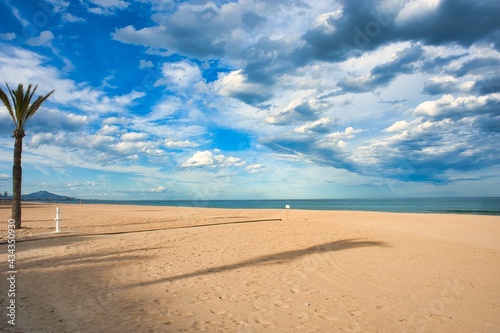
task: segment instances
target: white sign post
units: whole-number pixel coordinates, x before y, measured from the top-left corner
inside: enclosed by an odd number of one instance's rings
[[[287,222],[288,220],[288,212],[290,208],[290,205],[289,204],[285,205],[285,206],[287,213]]]
[[[54,220],[56,223],[56,231],[55,231],[56,233],[60,232],[60,219],[61,221],[60,214],[60,210],[58,206],[56,209],[56,218]]]

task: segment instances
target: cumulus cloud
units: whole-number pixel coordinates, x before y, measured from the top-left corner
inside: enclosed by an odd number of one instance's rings
[[[130,160],[138,160],[142,158],[153,159],[165,156],[166,152],[161,147],[160,143],[155,141],[145,141],[144,139],[148,135],[143,133],[125,133],[121,136],[116,136],[122,131],[115,131],[110,127],[104,127],[102,131],[96,134],[87,133],[77,136],[70,132],[48,133],[35,133],[27,143],[27,147],[31,149],[39,149],[43,146],[59,147],[69,151],[77,152],[81,159],[87,161],[92,161],[92,163],[103,164],[111,162],[115,163]]]
[[[290,102],[286,108],[275,112],[265,120],[268,124],[279,125],[288,125],[308,121],[316,121],[321,114],[321,110],[315,100],[308,100],[306,101],[299,99]]]
[[[272,1],[258,0],[219,2],[142,0],[134,4],[119,0],[93,0],[82,3],[92,13],[109,16],[120,10],[140,8],[152,20],[132,21],[116,28],[112,35],[114,46],[133,51],[127,66],[137,71],[143,88],[131,90],[134,72],[128,72],[123,84],[118,85],[121,72],[86,73],[89,83],[71,80],[82,73],[62,73],[54,56],[55,48],[36,48],[39,53],[1,43],[0,52],[0,76],[9,82],[39,82],[41,94],[53,89],[57,91],[29,124],[34,134],[27,142],[28,151],[38,152],[57,147],[66,152],[78,152],[83,158],[102,165],[134,160],[133,165],[144,163],[206,169],[231,168],[254,174],[272,169],[273,160],[247,165],[234,151],[244,154],[262,146],[279,156],[344,170],[364,176],[377,176],[408,181],[422,181],[443,184],[452,181],[449,173],[486,168],[499,165],[497,143],[500,124],[499,104],[500,81],[498,1],[489,0],[476,3],[466,0],[366,1]],[[56,39],[48,29],[27,40],[27,46],[75,44],[75,53],[80,52],[76,38],[70,40],[59,31]],[[84,12],[61,13],[62,22],[79,23]],[[111,77],[115,78],[114,86],[101,84]],[[2,34],[0,38],[17,40],[15,35]],[[156,181],[150,190],[165,190]],[[25,25],[19,10],[13,14]],[[121,45],[115,41],[142,46],[134,47]],[[55,5],[62,0],[49,0]]]
[[[121,140],[123,141],[130,142],[145,141],[148,137],[149,135],[146,133],[128,132],[130,133],[125,133],[122,135],[121,136]]]
[[[119,135],[119,134],[124,131],[120,127],[112,125],[104,125],[98,132],[99,134],[111,136],[115,135]]]
[[[500,71],[496,71],[491,73],[488,73],[475,81],[471,89],[472,91],[481,95],[496,93],[500,92]]]
[[[117,29],[113,34],[113,38],[124,43],[140,45],[158,50],[168,50],[164,55],[179,54],[203,60],[222,59],[233,68],[239,69],[247,82],[257,84],[268,84],[274,81],[276,76],[283,75],[296,68],[293,53],[298,44],[302,44],[299,37],[308,22],[304,11],[311,11],[313,15],[320,12],[322,8],[305,4],[301,1],[290,1],[286,3],[273,1],[240,1],[218,5],[212,2],[198,3],[184,3],[178,6],[175,11],[163,12],[155,16],[155,26],[139,28],[128,26]],[[274,16],[272,21],[266,18],[273,14],[284,9],[287,13],[286,17]],[[244,102],[249,101],[243,96]]]
[[[128,7],[130,5],[126,1],[122,0],[90,0],[90,3],[95,6],[91,7],[89,5],[88,11],[95,14],[102,15],[109,15],[113,14],[118,10],[122,10]]]
[[[249,82],[241,70],[237,70],[225,75],[221,75],[221,78],[214,84],[220,95],[234,98],[250,105],[257,105],[267,100],[272,96],[272,92],[267,89],[265,85]]]
[[[180,61],[182,62],[170,63],[166,63],[162,66],[162,70],[163,78],[156,81],[155,85],[173,85],[177,86],[181,88],[185,88],[194,84],[202,79],[200,70],[197,65],[186,61]]]
[[[73,132],[81,130],[87,125],[91,123],[91,117],[84,115],[78,115],[70,112],[66,112],[56,109],[42,107],[33,117],[28,124],[29,128],[37,132],[51,132],[64,131]]]
[[[408,122],[404,120],[402,120],[396,122],[389,127],[383,130],[385,132],[391,133],[398,132],[402,132],[410,128],[411,126],[412,125]]]
[[[460,84],[456,78],[452,76],[445,76],[443,77],[435,77],[427,80],[424,85],[423,92],[427,94],[434,95],[453,92],[457,90],[460,86]]]
[[[212,168],[217,167],[229,167],[233,166],[240,167],[245,165],[247,163],[238,158],[230,156],[226,156],[217,152],[214,153],[210,151],[206,150],[207,151],[198,151],[191,157],[181,164],[181,167],[185,168],[208,167]]]
[[[500,100],[498,94],[484,96],[468,96],[454,97],[450,95],[446,95],[436,100],[423,102],[414,109],[413,114],[419,118],[409,121],[397,121],[383,131],[392,135],[388,137],[372,141],[366,145],[359,147],[355,152],[355,159],[359,161],[359,168],[364,173],[374,172],[392,178],[409,181],[421,181],[446,184],[452,181],[448,175],[449,171],[469,171],[489,167],[497,164],[500,150],[491,138],[499,135],[498,125],[500,118],[497,110],[500,105]]]
[[[160,193],[168,191],[168,188],[160,185],[158,186],[153,188],[149,188],[146,190],[147,192]]]
[[[288,21],[283,21],[280,15],[272,20],[264,19],[272,13],[286,9],[280,2],[246,1],[217,5],[213,3],[191,4],[184,3],[169,11],[157,14],[154,26],[139,28],[128,26],[117,29],[113,34],[113,38],[124,43],[141,45],[204,60],[220,58],[235,68],[231,73],[219,78],[218,87],[220,95],[236,98],[250,105],[256,106],[274,97],[269,88],[284,76],[288,78],[303,66],[317,61],[343,62],[351,57],[398,42],[413,42],[413,46],[399,52],[391,61],[373,68],[371,72],[362,76],[346,77],[338,83],[345,93],[355,93],[371,91],[378,87],[385,87],[399,75],[413,73],[426,45],[445,45],[453,42],[466,47],[480,40],[489,41],[495,31],[500,31],[500,26],[495,18],[500,7],[492,1],[488,1],[479,6],[464,0],[420,1],[398,4],[394,2],[366,1],[361,5],[351,1],[342,0],[334,5],[323,6],[319,3],[306,5],[299,1],[287,3],[286,12],[299,15],[287,15]],[[440,61],[449,61],[455,55],[435,58],[419,65],[424,66],[438,66]],[[465,19],[473,29],[466,28],[467,24],[456,19],[458,13],[464,13]],[[486,23],[481,25],[475,24],[476,20]],[[177,38],[180,34],[185,38]]]
[[[453,95],[443,95],[440,99],[433,101],[427,101],[417,106],[414,111],[414,114],[418,116],[425,116],[434,118],[441,117],[461,117],[478,115],[483,114],[498,114],[498,107],[500,104],[500,93],[477,97],[475,96],[467,96],[454,98]]]
[[[172,149],[176,149],[193,148],[198,146],[198,144],[194,142],[187,140],[183,140],[177,141],[169,139],[168,139],[166,140],[165,141],[165,147]]]
[[[340,62],[353,55],[358,55],[365,51],[374,50],[387,43],[399,41],[420,41],[427,45],[444,45],[452,43],[467,47],[476,42],[482,40],[486,42],[494,40],[496,31],[500,30],[500,24],[496,18],[500,10],[500,5],[494,1],[484,1],[481,6],[466,0],[418,1],[405,2],[400,5],[393,2],[365,1],[362,6],[356,2],[341,0],[342,15],[331,16],[325,25],[313,27],[302,36],[307,45],[302,51],[314,58],[329,61]]]
[[[262,143],[269,148],[277,152],[292,155],[298,156],[302,158],[322,165],[326,165],[341,169],[345,169],[354,172],[357,168],[355,161],[349,155],[349,151],[345,149],[347,144],[348,140],[352,139],[363,130],[359,129],[355,129],[351,127],[347,127],[343,132],[332,132],[325,135],[322,133],[315,136],[307,136],[286,135],[278,137],[273,137],[262,140]]]
[[[110,152],[115,152],[127,158],[131,158],[138,159],[139,155],[152,156],[160,156],[164,154],[164,150],[158,149],[158,145],[154,142],[149,141],[147,142],[127,141],[123,141],[113,145]]]
[[[30,38],[27,40],[27,44],[31,46],[49,46],[51,42],[54,38],[54,36],[51,31],[42,31],[38,37],[34,37]]]
[[[482,75],[485,73],[489,73],[493,71],[497,71],[500,66],[500,60],[496,57],[488,57],[478,56],[467,60],[462,63],[459,67],[455,69],[449,70],[449,73],[457,77],[462,77],[468,74],[478,74]]]
[[[447,175],[448,171],[468,171],[491,166],[497,163],[496,156],[500,150],[488,140],[481,135],[481,130],[466,121],[449,119],[435,120],[427,120],[422,119],[409,123],[397,123],[391,126],[387,131],[395,134],[387,138],[375,141],[365,146],[360,147],[356,152],[356,157],[360,162],[359,167],[362,173],[384,175],[385,177],[408,181],[420,181],[446,184],[452,181]]]
[[[254,174],[264,171],[264,165],[260,164],[253,164],[249,165],[245,168],[249,173]]]
[[[348,127],[342,132],[337,132],[331,133],[325,136],[323,140],[323,143],[332,143],[342,148],[343,147],[345,146],[345,140],[353,139],[356,135],[357,134],[363,131],[362,129],[355,129],[352,127]]]
[[[416,68],[415,64],[421,59],[424,54],[423,48],[419,45],[415,45],[405,49],[396,53],[391,61],[374,67],[371,71],[369,75],[354,77],[347,77],[338,82],[338,86],[345,92],[358,93],[369,92],[379,87],[384,87],[401,74],[412,74]]]

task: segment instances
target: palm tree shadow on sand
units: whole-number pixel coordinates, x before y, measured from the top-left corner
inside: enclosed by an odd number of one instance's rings
[[[345,239],[332,242],[316,245],[303,249],[288,251],[272,254],[257,257],[253,259],[247,260],[232,264],[213,267],[194,271],[194,272],[167,277],[159,280],[138,283],[126,286],[131,287],[150,285],[167,282],[172,282],[184,279],[229,271],[251,266],[266,264],[281,264],[295,260],[303,257],[309,255],[345,250],[356,248],[376,246],[388,246],[387,242],[373,241],[367,241],[356,239]]]

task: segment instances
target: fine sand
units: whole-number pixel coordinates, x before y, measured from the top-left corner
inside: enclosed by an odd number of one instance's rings
[[[243,210],[107,205],[61,205],[61,233],[53,234],[56,205],[25,204],[23,211],[23,228],[16,233],[16,327],[8,325],[7,246],[7,223],[11,206],[0,206],[1,230],[0,332],[366,332],[500,332],[500,216],[409,214],[336,211],[314,211],[286,210]]]

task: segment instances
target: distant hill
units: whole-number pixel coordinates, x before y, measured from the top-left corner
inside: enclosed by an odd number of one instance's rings
[[[66,196],[63,196],[55,194],[45,191],[39,191],[34,193],[22,195],[21,198],[22,200],[31,201],[69,201],[78,200],[78,199]]]

